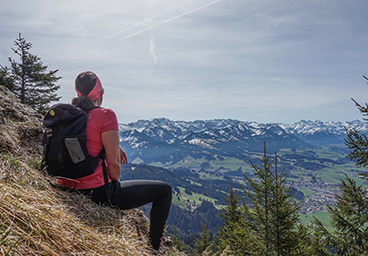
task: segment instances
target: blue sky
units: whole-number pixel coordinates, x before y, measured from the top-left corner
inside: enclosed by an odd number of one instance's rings
[[[300,120],[347,121],[362,118],[350,97],[363,104],[367,101],[368,84],[362,75],[368,75],[367,44],[368,40],[366,11],[368,7],[368,2],[364,0],[212,0],[144,0],[84,0],[49,1],[45,0],[1,0],[0,17],[0,64],[9,66],[8,57],[16,58],[11,49],[19,33],[33,44],[32,53],[38,55],[50,70],[59,69],[61,88],[58,93],[62,102],[70,102],[75,95],[74,80],[81,71],[92,70],[98,74],[105,89],[103,106],[114,110],[122,124],[144,119],[164,117],[174,120],[194,121],[200,119],[230,118],[245,121],[294,123]]]

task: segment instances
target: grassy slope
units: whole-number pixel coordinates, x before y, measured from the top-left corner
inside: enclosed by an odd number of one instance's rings
[[[41,159],[41,145],[39,138],[41,123],[41,117],[35,113],[27,114],[18,111],[25,107],[18,104],[11,94],[2,87],[0,87],[0,208],[0,251],[2,255],[151,255],[151,251],[147,245],[147,233],[149,222],[142,212],[134,209],[133,210],[123,211],[100,206],[92,202],[84,196],[64,191],[52,185],[54,181],[37,170]],[[183,253],[165,247],[166,255],[183,255]]]

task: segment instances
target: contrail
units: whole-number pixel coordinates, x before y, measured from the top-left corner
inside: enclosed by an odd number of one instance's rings
[[[289,10],[281,19],[274,27],[275,29],[278,25],[288,14],[300,1],[301,0],[298,0]]]
[[[151,26],[137,32],[125,37],[121,39],[122,41],[134,36],[150,29],[155,27],[173,20],[188,14],[190,13],[198,10],[213,4],[222,0],[217,0],[212,2],[194,9],[186,12],[182,14],[176,16],[164,21]]]
[[[154,36],[151,32],[150,37],[150,56],[152,56],[154,63],[157,64],[157,57],[154,51],[155,47],[154,38]]]
[[[51,61],[45,64],[47,65],[51,63],[66,57],[75,53],[88,47],[92,46],[101,42],[114,36],[124,32],[135,27],[145,23],[158,17],[161,16],[166,13],[182,6],[191,2],[195,1],[197,0],[190,0],[179,5],[171,8],[150,18],[136,24],[132,26],[117,32],[104,38],[97,41],[93,43],[87,45],[83,47],[69,53]]]

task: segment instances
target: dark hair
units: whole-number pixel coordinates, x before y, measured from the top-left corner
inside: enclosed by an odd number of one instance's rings
[[[97,81],[97,77],[94,73],[90,72],[81,72],[77,77],[75,81],[75,85],[79,92],[83,95],[87,95],[92,91],[95,86]]]
[[[72,103],[71,104],[77,107],[81,108],[86,111],[90,110],[91,109],[95,106],[92,100],[88,98],[87,97],[86,95],[82,95],[78,97],[72,99]]]
[[[79,107],[86,111],[87,111],[94,107],[95,106],[92,100],[88,98],[87,97],[87,96],[93,89],[96,83],[97,79],[96,75],[94,73],[90,72],[81,72],[77,77],[75,81],[75,85],[77,90],[82,94],[78,97],[72,99],[72,105]]]

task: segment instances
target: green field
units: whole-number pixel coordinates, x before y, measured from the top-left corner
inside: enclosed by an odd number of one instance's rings
[[[222,207],[218,206],[215,199],[200,194],[194,193],[188,194],[185,192],[185,188],[181,187],[179,187],[180,191],[180,194],[175,194],[172,199],[173,203],[178,206],[186,209],[193,210],[197,208],[197,207],[201,205],[202,201],[208,201],[214,204],[215,207],[219,209]]]
[[[333,230],[331,226],[330,225],[330,214],[326,212],[319,211],[312,213],[300,214],[299,218],[302,224],[307,225],[309,225],[313,223],[314,219],[314,217],[321,221],[324,226],[328,231],[332,231]]]

